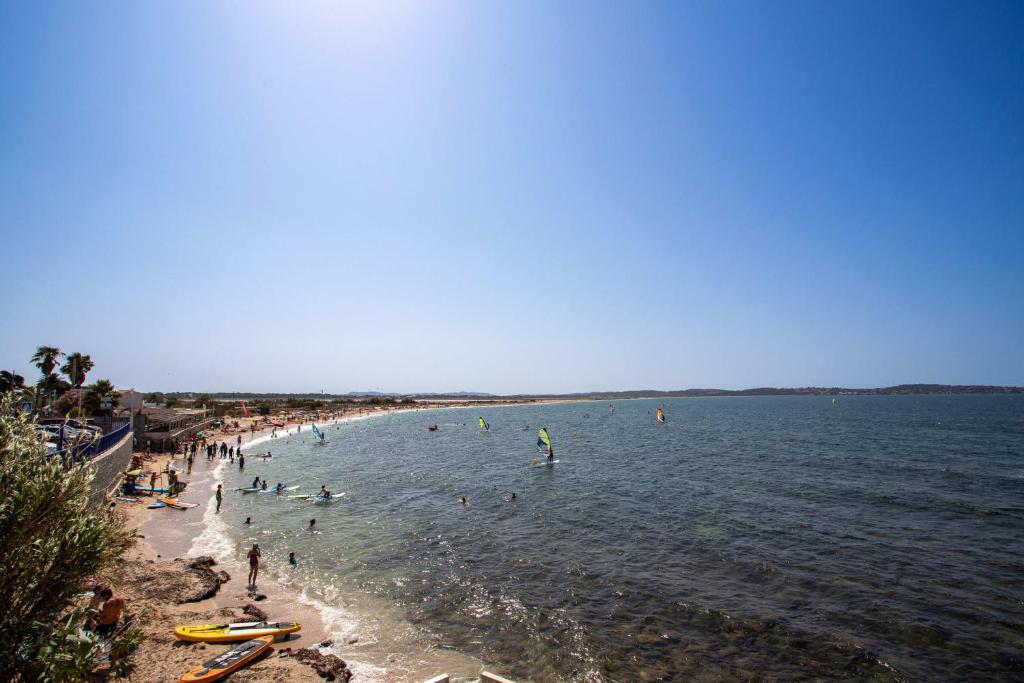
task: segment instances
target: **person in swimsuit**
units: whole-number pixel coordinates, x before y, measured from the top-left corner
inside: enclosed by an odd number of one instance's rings
[[[251,488],[256,489],[258,489],[260,485],[260,479],[257,475],[257,477],[255,477]]]
[[[218,484],[215,495],[216,501],[216,512],[219,512],[222,502],[223,494],[222,485]]]
[[[254,543],[248,554],[249,564],[250,565],[248,577],[249,584],[254,590],[256,587],[256,581],[259,569],[259,560],[261,556],[259,545]]]
[[[113,591],[109,588],[104,588],[100,594],[104,601],[103,605],[96,618],[96,633],[105,638],[110,635],[116,630],[117,626],[125,607],[124,599],[113,596]]]

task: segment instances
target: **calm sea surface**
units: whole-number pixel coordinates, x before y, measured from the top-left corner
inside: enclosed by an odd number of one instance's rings
[[[348,424],[324,425],[330,443],[317,447],[306,434],[269,442],[273,461],[226,469],[225,521],[239,558],[257,530],[269,568],[284,567],[289,550],[301,559],[295,579],[312,592],[366,594],[393,604],[440,646],[461,650],[525,681],[635,681],[836,678],[937,681],[1024,679],[1024,396],[908,396],[884,397],[818,397],[720,398],[617,402],[613,414],[603,402],[403,413]],[[347,497],[330,507],[232,491],[258,475],[316,491],[322,483]],[[549,428],[560,463],[552,468],[531,466],[538,426]],[[666,407],[667,425],[654,421],[657,406]],[[309,517],[317,517],[320,534],[306,532]],[[476,427],[481,414],[491,423],[489,434]],[[257,522],[251,530],[240,525],[247,515]]]

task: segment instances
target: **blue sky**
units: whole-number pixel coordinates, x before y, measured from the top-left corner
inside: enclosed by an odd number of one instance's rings
[[[1024,4],[1009,2],[598,3],[594,2],[236,3],[3,3],[0,7],[0,236],[2,240],[0,365],[35,376],[27,358],[43,342],[93,355],[94,375],[146,390],[343,391],[347,390],[540,392],[602,389],[832,385],[877,386],[908,382],[1024,384]]]

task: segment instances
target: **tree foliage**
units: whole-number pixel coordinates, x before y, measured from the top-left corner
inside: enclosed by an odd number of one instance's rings
[[[93,667],[101,648],[95,640],[76,632],[84,614],[71,601],[88,579],[119,557],[133,540],[114,510],[89,505],[88,495],[92,474],[81,466],[67,466],[57,458],[46,460],[44,448],[27,417],[14,410],[14,398],[9,394],[0,397],[0,519],[0,595],[4,595],[4,605],[0,612],[0,629],[6,641],[0,651],[0,678],[30,681],[62,681],[83,679]]]
[[[4,370],[0,372],[0,393],[4,393],[12,391],[19,391],[23,389],[25,385],[25,381],[24,377],[11,371]]]
[[[31,360],[41,372],[44,377],[52,374],[63,354],[59,348],[47,346],[39,346]]]
[[[86,375],[95,366],[89,355],[83,355],[79,351],[66,355],[64,364],[60,368],[61,372],[67,377],[73,387],[80,387],[84,384]]]
[[[83,400],[84,406],[93,412],[99,411],[101,401],[109,399],[112,403],[113,407],[116,407],[120,399],[120,395],[116,390],[113,384],[108,380],[98,380],[87,387]]]

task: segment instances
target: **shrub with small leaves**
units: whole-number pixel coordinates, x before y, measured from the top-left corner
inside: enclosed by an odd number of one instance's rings
[[[113,562],[132,544],[132,532],[126,529],[115,510],[89,504],[90,471],[79,465],[68,465],[59,458],[45,459],[45,446],[26,415],[17,411],[15,401],[8,395],[0,398],[0,583],[4,604],[0,612],[0,633],[5,634],[5,646],[0,648],[0,680],[63,681],[82,679],[93,668],[98,651],[94,637],[77,633],[85,614],[73,605],[75,596],[85,590],[85,581]]]

